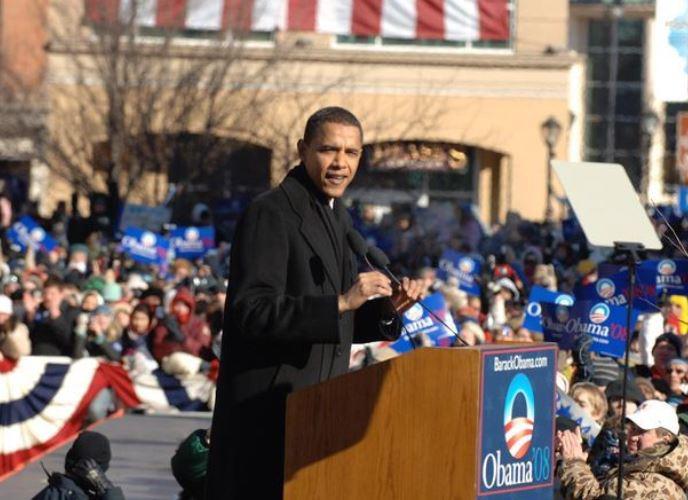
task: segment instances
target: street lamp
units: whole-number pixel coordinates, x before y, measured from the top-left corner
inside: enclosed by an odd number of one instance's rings
[[[639,190],[643,201],[647,202],[649,178],[649,153],[653,136],[659,124],[659,116],[653,111],[648,109],[643,112],[641,118],[641,174]]]
[[[552,160],[555,156],[555,152],[554,149],[558,140],[562,128],[559,122],[554,117],[550,116],[541,126],[541,131],[543,139],[547,147],[547,194],[545,218],[549,223],[552,219]]]

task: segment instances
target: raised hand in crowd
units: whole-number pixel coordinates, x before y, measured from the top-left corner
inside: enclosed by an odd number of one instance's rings
[[[555,438],[555,450],[563,460],[572,460],[577,459],[585,461],[587,458],[587,453],[584,452],[582,446],[582,439],[580,429],[580,427],[576,427],[575,432],[570,430],[558,431]]]

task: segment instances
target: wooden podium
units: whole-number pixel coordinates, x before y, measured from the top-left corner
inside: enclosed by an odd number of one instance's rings
[[[552,498],[552,474],[543,465],[547,459],[551,465],[553,425],[556,348],[554,344],[495,344],[468,348],[425,348],[294,393],[288,397],[286,418],[284,498],[290,500],[319,499],[417,499],[474,498],[486,495],[495,498],[518,491],[532,492],[534,498]],[[544,383],[545,396],[530,397],[529,402],[512,396],[510,412],[523,413],[522,422],[533,410],[530,427],[531,433],[515,444],[517,455],[527,449],[527,455],[519,459],[511,457],[502,419],[512,418],[505,414],[505,391],[514,392],[511,381],[522,371],[536,388]],[[549,444],[549,448],[531,446],[537,438]],[[533,464],[533,454],[539,454],[539,463]],[[483,428],[494,417],[496,423]]]

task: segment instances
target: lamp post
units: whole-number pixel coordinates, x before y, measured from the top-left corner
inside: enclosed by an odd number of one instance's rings
[[[649,154],[653,136],[659,124],[659,118],[655,112],[651,110],[647,110],[642,113],[641,120],[641,149],[640,153],[641,165],[641,173],[639,189],[641,198],[645,204],[648,200],[649,174],[650,165],[649,164]]]
[[[551,222],[552,218],[552,160],[555,156],[555,152],[554,149],[558,140],[562,128],[559,122],[554,117],[550,116],[541,126],[541,131],[543,139],[547,147],[547,194],[545,218],[547,222]]]

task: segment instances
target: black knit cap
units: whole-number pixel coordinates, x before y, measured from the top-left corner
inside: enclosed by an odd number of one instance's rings
[[[69,470],[72,464],[76,463],[80,459],[90,458],[95,460],[104,472],[108,469],[111,456],[110,444],[108,438],[104,435],[100,433],[92,431],[83,431],[76,439],[67,453],[65,459],[65,469]]]
[[[681,338],[677,335],[673,333],[668,332],[660,335],[656,338],[652,351],[656,348],[659,343],[665,342],[671,344],[674,348],[676,350],[677,356],[681,356],[682,350],[682,343]]]
[[[628,380],[627,385],[627,400],[632,401],[639,405],[641,403],[645,401],[645,397],[636,383],[632,380]],[[610,400],[623,397],[623,380],[614,380],[607,385],[605,392],[607,399]]]

